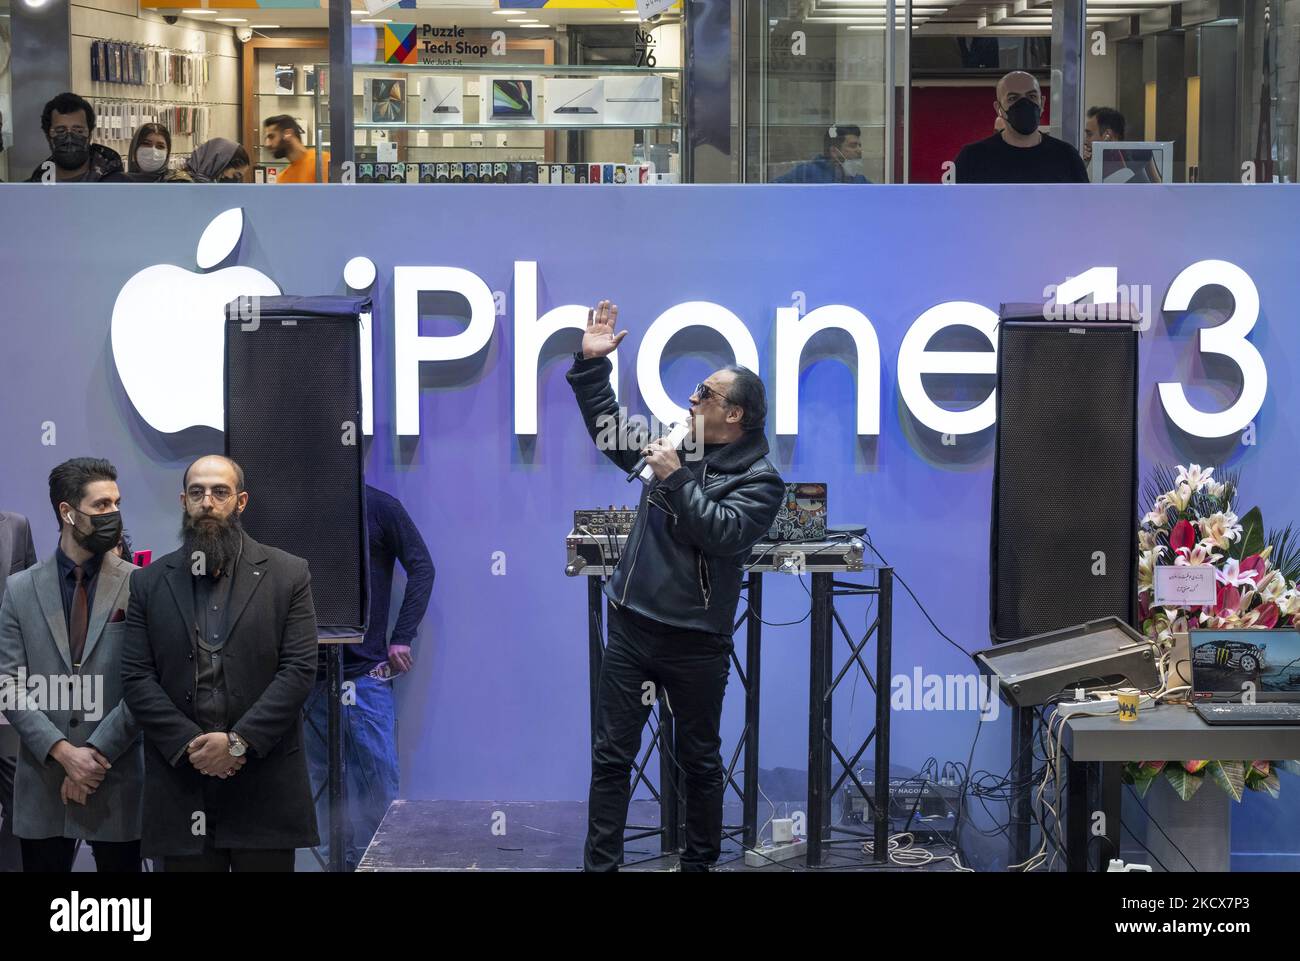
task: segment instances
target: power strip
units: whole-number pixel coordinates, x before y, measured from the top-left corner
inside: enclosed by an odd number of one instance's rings
[[[776,862],[781,862],[805,855],[807,847],[806,838],[796,838],[792,841],[778,845],[769,845],[753,850],[745,850],[745,862],[748,867],[761,867]]]
[[[1078,701],[1065,701],[1057,702],[1056,707],[1061,714],[1070,714],[1074,715],[1085,714],[1099,715],[1118,714],[1118,699],[1114,696],[1100,696],[1102,697]],[[1139,711],[1155,703],[1154,699],[1146,694],[1141,694],[1139,698]]]

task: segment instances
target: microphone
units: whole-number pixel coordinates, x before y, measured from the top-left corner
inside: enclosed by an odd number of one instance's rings
[[[690,426],[689,422],[673,424],[669,432],[663,439],[669,443],[674,449],[680,447],[690,432]],[[654,478],[653,469],[647,466],[647,458],[642,456],[626,477],[629,483],[638,476],[647,484]]]

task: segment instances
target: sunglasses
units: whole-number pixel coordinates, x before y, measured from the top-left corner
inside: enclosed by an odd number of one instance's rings
[[[727,396],[713,389],[706,384],[702,382],[697,384],[694,390],[694,395],[700,398],[701,403],[705,402],[711,397],[715,397],[721,402],[725,404],[731,405],[732,403]]]

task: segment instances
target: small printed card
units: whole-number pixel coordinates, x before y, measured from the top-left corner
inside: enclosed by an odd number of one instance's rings
[[[675,4],[676,0],[636,0],[636,4],[637,10],[643,21],[647,21],[652,17],[668,11]]]
[[[1191,565],[1187,566],[1162,565],[1154,567],[1154,606],[1183,607],[1214,605],[1217,599],[1215,568],[1210,565]]]

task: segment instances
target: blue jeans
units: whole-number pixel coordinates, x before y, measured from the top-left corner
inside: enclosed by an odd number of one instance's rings
[[[399,789],[399,768],[396,747],[395,703],[391,683],[362,675],[355,679],[355,704],[343,703],[341,713],[346,804],[344,824],[345,864],[348,871],[355,868]],[[328,731],[328,692],[325,682],[317,682],[304,708],[306,749],[322,844],[318,851],[329,861]]]

